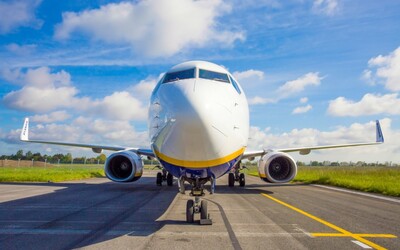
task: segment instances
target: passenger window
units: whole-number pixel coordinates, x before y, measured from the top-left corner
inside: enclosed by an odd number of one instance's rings
[[[163,83],[166,83],[180,80],[184,79],[195,78],[195,68],[192,68],[194,69],[190,69],[176,72],[167,73],[164,78]]]
[[[229,79],[230,79],[232,84],[238,93],[241,94],[241,91],[237,82],[230,76],[229,75]]]
[[[199,78],[207,79],[212,80],[224,82],[229,83],[228,75],[224,73],[215,72],[201,69],[199,69]]]

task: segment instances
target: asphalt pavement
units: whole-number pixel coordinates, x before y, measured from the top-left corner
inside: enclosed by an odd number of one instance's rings
[[[266,183],[255,177],[246,176],[246,187],[227,187],[227,175],[217,180],[216,194],[211,195],[207,193],[202,199],[208,200],[208,209],[213,222],[212,226],[186,223],[185,207],[190,195],[177,194],[176,179],[173,187],[155,185],[155,172],[149,172],[137,182],[126,184],[114,183],[104,178],[100,178],[60,183],[0,183],[0,249],[7,249],[167,249],[386,249],[400,249],[400,199],[383,196],[366,196],[362,193],[349,193],[318,186],[297,184],[274,185]],[[199,214],[194,218],[199,221]]]

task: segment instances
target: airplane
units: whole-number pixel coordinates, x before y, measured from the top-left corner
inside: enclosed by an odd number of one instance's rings
[[[194,222],[194,215],[200,213],[200,224],[212,224],[207,207],[207,201],[199,199],[205,194],[205,184],[210,182],[210,194],[215,193],[216,179],[228,173],[228,186],[233,187],[235,182],[239,182],[239,186],[245,186],[245,176],[242,172],[241,161],[245,159],[253,160],[259,156],[258,167],[259,176],[264,182],[275,183],[282,183],[289,182],[294,179],[297,173],[297,162],[287,153],[298,152],[303,155],[309,154],[313,150],[317,150],[381,144],[384,140],[379,121],[376,121],[376,141],[372,142],[295,148],[247,150],[249,134],[249,109],[245,93],[236,78],[223,67],[206,61],[189,61],[174,66],[164,74],[152,92],[148,114],[148,126],[150,141],[150,148],[139,148],[37,140],[29,140],[29,118],[26,118],[20,136],[20,140],[26,142],[39,143],[90,148],[96,153],[100,153],[104,150],[117,151],[108,156],[104,167],[106,176],[114,182],[133,182],[139,180],[143,173],[142,157],[156,158],[160,163],[162,171],[157,173],[156,184],[161,185],[165,180],[168,186],[172,186],[174,177],[178,180],[179,193],[185,194],[185,182],[191,185],[190,195],[196,198],[187,200],[186,213],[186,221],[190,223]]]

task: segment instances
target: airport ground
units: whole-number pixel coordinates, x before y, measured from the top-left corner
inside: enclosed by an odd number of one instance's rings
[[[190,196],[178,194],[176,183],[174,187],[163,186],[159,187],[155,185],[155,172],[147,171],[144,177],[137,182],[128,184],[114,183],[104,178],[99,178],[59,183],[0,183],[0,245],[2,249],[72,249],[76,248],[95,249],[251,249],[400,249],[400,199],[396,198],[349,191],[340,191],[319,186],[298,184],[274,185],[264,183],[258,177],[247,176],[247,187],[227,187],[227,177],[218,178],[216,194],[205,196],[209,204],[209,211],[214,225],[206,226],[185,223],[185,205]]]

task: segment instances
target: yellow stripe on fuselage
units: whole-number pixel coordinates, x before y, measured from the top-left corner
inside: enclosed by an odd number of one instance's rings
[[[216,159],[203,161],[192,161],[176,159],[168,156],[156,150],[155,151],[156,156],[162,160],[170,164],[172,164],[178,166],[189,168],[205,168],[209,167],[216,166],[226,163],[238,157],[244,153],[245,149],[244,147],[224,157]]]

